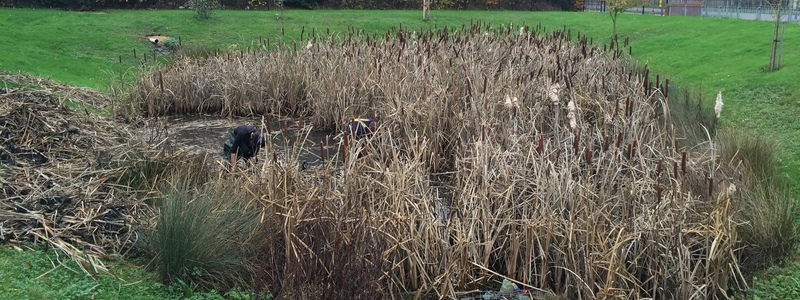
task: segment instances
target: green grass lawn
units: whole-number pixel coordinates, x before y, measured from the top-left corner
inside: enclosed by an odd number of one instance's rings
[[[278,41],[300,40],[302,31],[307,38],[313,32],[318,35],[329,30],[346,36],[351,28],[357,28],[368,34],[382,35],[393,26],[419,31],[431,28],[460,27],[479,20],[495,27],[513,22],[515,26],[541,24],[548,31],[565,28],[591,37],[595,44],[607,43],[611,34],[611,19],[606,13],[578,12],[570,13],[530,12],[432,11],[432,22],[422,22],[420,11],[355,11],[347,10],[325,11],[286,11],[286,20],[278,20],[276,11],[220,11],[209,21],[196,20],[192,11],[134,11],[72,12],[24,9],[0,9],[0,26],[5,32],[0,38],[4,54],[0,56],[0,70],[26,73],[73,85],[105,90],[123,73],[135,72],[142,63],[144,54],[153,55],[146,34],[158,34],[181,38],[184,46],[205,46],[223,49],[244,49],[258,46],[261,39],[269,39],[273,46]],[[725,100],[720,125],[753,129],[761,134],[773,136],[781,142],[780,158],[783,164],[783,175],[794,189],[796,198],[800,193],[800,51],[800,25],[787,24],[782,70],[770,73],[764,71],[768,64],[773,24],[768,22],[690,17],[665,17],[646,15],[625,14],[620,16],[617,27],[620,37],[629,37],[634,59],[649,66],[653,74],[660,74],[662,79],[669,78],[672,84],[690,87],[700,91],[710,106],[718,92],[722,91]],[[797,267],[786,268],[788,274],[800,274]],[[772,285],[766,280],[759,288],[769,290]],[[0,263],[1,271],[7,264]]]
[[[0,250],[0,280],[0,298],[6,299],[127,299],[179,298],[183,295],[168,290],[162,285],[154,282],[153,275],[139,267],[119,262],[112,263],[112,274],[102,274],[95,279],[84,274],[74,261],[54,250],[32,249],[21,247],[2,246]]]
[[[157,282],[156,275],[146,270],[144,266],[147,262],[141,261],[130,262],[117,260],[106,261],[109,272],[100,272],[93,277],[85,274],[75,262],[59,251],[51,248],[47,249],[37,246],[33,248],[26,246],[0,245],[0,299],[29,299],[33,300],[66,299],[193,299],[201,300],[249,299],[248,293],[233,290],[222,295],[216,291],[199,292],[189,285],[175,285],[167,287]]]

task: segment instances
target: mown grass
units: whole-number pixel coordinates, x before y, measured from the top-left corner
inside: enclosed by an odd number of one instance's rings
[[[215,291],[201,292],[192,284],[181,284],[166,286],[158,282],[155,274],[146,270],[147,261],[141,260],[128,261],[113,259],[109,260],[110,273],[98,273],[88,277],[73,261],[58,250],[38,246],[16,245],[2,245],[0,249],[0,285],[0,299],[35,299],[39,300],[56,299],[205,299],[250,299],[248,293],[235,289],[224,293]]]
[[[156,283],[152,274],[146,271],[142,267],[123,262],[113,262],[113,274],[99,274],[94,278],[85,275],[73,261],[56,250],[40,248],[30,248],[23,246],[2,246],[0,250],[0,275],[3,279],[0,283],[0,299],[118,299],[122,298],[133,299],[141,299],[166,298],[173,299],[183,297],[182,293],[166,289],[162,284]]]
[[[766,270],[761,274],[759,278],[754,278],[754,285],[748,299],[800,299],[800,281],[796,274],[800,274],[800,265],[793,265],[783,268],[772,267]]]

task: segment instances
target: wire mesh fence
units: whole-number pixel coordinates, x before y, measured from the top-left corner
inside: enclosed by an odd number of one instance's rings
[[[663,16],[692,16],[718,18],[731,18],[762,21],[774,21],[778,9],[770,1],[762,0],[642,0],[639,6],[627,9],[627,13],[653,14]],[[800,0],[791,0],[781,6],[780,18],[786,22],[800,23]],[[605,0],[584,0],[584,10],[605,12],[609,9]]]

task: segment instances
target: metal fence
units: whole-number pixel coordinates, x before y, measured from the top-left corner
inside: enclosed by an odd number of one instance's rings
[[[695,16],[717,18],[732,18],[763,21],[774,21],[775,15],[775,9],[767,0],[757,0],[753,1],[747,0],[646,0],[644,5],[627,9],[628,13],[652,14],[664,16]],[[800,0],[790,0],[788,4],[784,6],[781,12],[781,20],[800,24]],[[605,0],[585,0],[584,5],[584,10],[605,12],[608,8]]]

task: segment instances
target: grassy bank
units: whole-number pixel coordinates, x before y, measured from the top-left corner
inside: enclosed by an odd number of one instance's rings
[[[7,299],[170,299],[201,299],[205,300],[218,299],[249,299],[247,293],[234,290],[224,293],[214,291],[208,292],[199,292],[192,285],[182,284],[167,286],[158,282],[155,275],[144,268],[147,262],[142,260],[134,261],[108,260],[112,272],[102,272],[88,277],[74,261],[57,250],[39,247],[2,245],[0,249],[0,276],[4,279],[0,284],[0,298]]]
[[[98,274],[93,278],[85,275],[74,261],[54,249],[32,248],[13,246],[1,246],[0,251],[0,276],[5,279],[0,284],[0,297],[7,299],[130,299],[155,299],[181,298],[185,296],[178,290],[168,290],[162,285],[154,282],[154,276],[141,267],[122,262],[113,262],[114,272]]]

